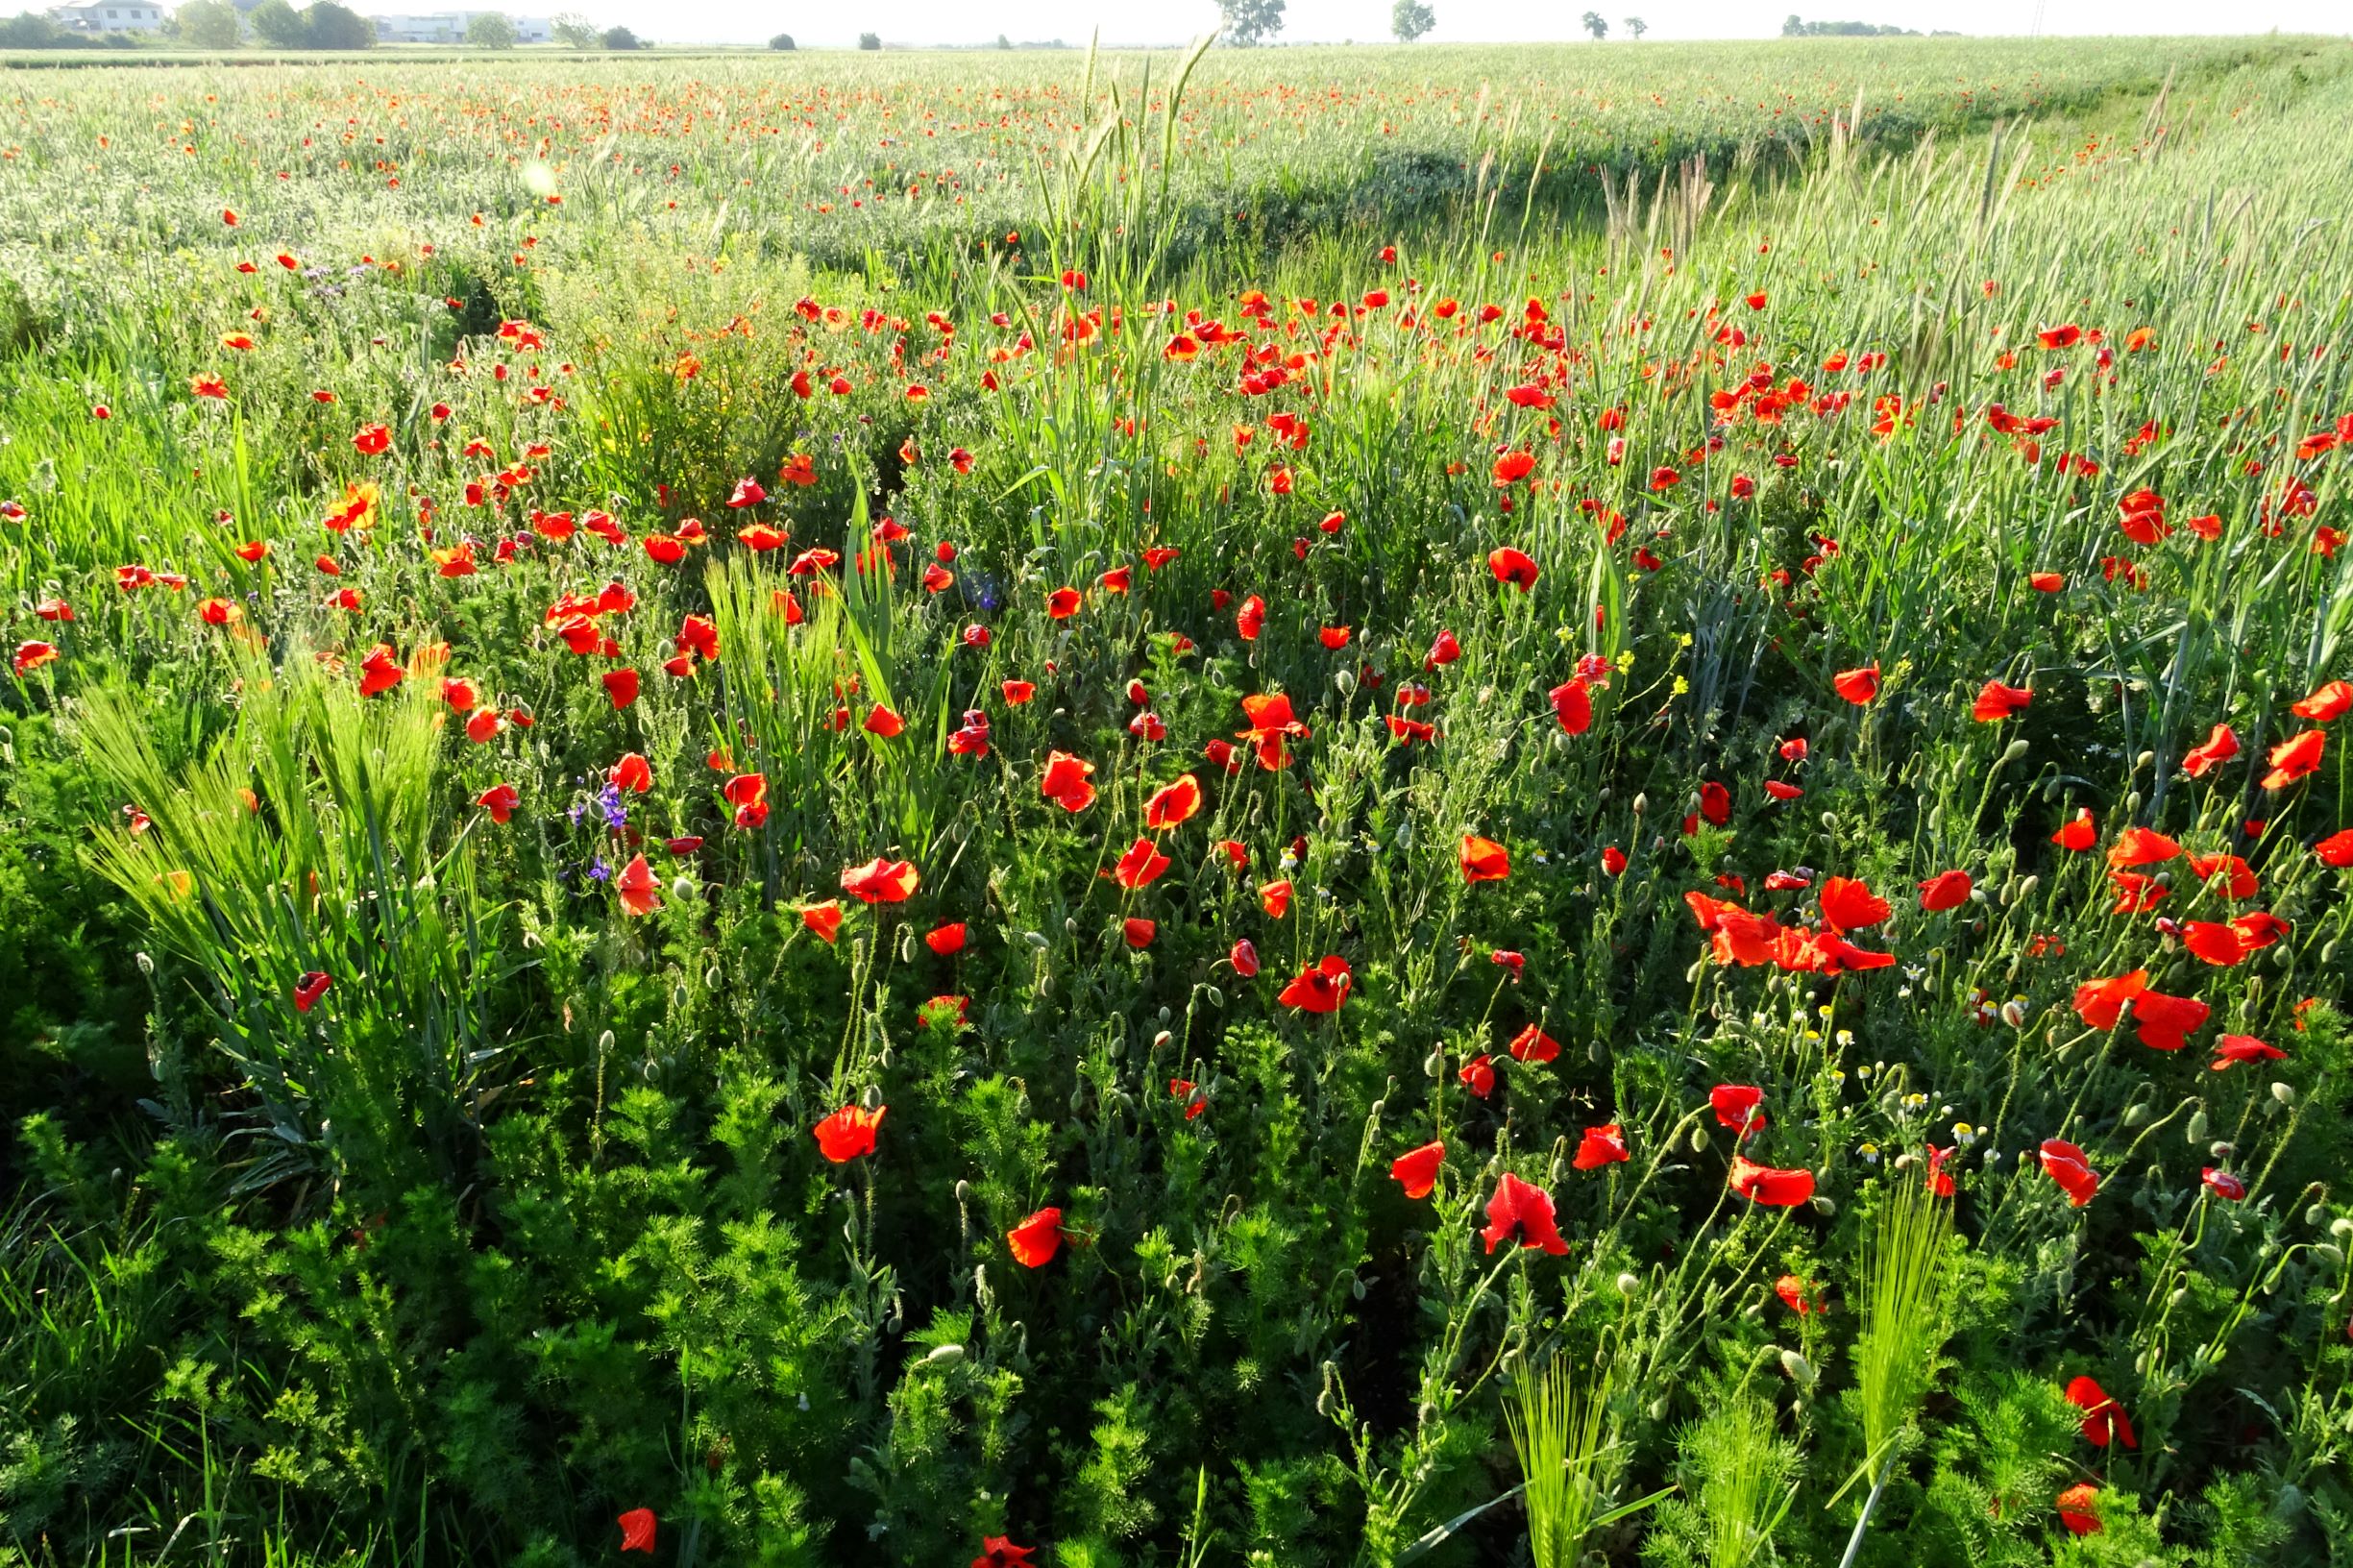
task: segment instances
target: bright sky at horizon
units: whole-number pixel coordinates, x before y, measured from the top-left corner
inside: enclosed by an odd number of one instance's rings
[[[870,29],[893,42],[923,45],[986,43],[1002,34],[1017,41],[1063,40],[1081,47],[1099,26],[1104,45],[1178,45],[1217,24],[1216,0],[1181,0],[1146,9],[1098,0],[992,0],[986,7],[937,0],[877,0],[841,12],[812,12],[769,0],[589,0],[550,10],[577,9],[602,26],[623,23],[663,42],[758,42],[782,30],[806,46],[846,46]],[[2349,23],[2345,0],[2256,0],[2219,12],[2190,0],[1605,0],[1600,9],[1617,41],[1626,14],[1645,17],[1651,40],[1774,37],[1791,10],[1806,16],[1962,32],[1976,36],[2316,33],[2344,34]],[[1429,42],[1581,41],[1584,4],[1539,5],[1528,0],[1430,0],[1438,19]],[[1386,41],[1390,0],[1288,0],[1284,42]]]

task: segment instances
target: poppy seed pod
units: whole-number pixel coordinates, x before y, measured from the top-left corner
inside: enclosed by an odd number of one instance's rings
[[[2023,757],[2030,749],[2030,743],[2022,737],[2012,741],[2004,750],[1997,766],[2005,766]]]

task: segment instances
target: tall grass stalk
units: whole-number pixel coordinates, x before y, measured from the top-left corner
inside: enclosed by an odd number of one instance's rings
[[[1862,1264],[1861,1327],[1856,1349],[1857,1399],[1867,1448],[1861,1473],[1872,1482],[1840,1565],[1849,1568],[1855,1561],[1872,1517],[1932,1378],[1937,1357],[1949,1332],[1947,1312],[1950,1283],[1946,1253],[1952,1231],[1949,1205],[1938,1201],[1922,1185],[1905,1183],[1891,1195],[1881,1211]]]

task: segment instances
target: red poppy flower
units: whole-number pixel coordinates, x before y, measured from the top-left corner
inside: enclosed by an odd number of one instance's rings
[[[298,1013],[308,1013],[331,984],[331,978],[324,971],[306,971],[297,979],[293,992],[293,999]]]
[[[1115,876],[1121,886],[1132,891],[1147,886],[1166,870],[1172,862],[1160,852],[1150,839],[1140,836],[1115,864]]]
[[[1719,1085],[1711,1089],[1709,1098],[1712,1111],[1720,1125],[1734,1130],[1744,1136],[1764,1129],[1769,1123],[1761,1109],[1763,1090],[1753,1086]]]
[[[1467,1061],[1458,1073],[1458,1078],[1473,1096],[1483,1100],[1492,1092],[1496,1080],[1490,1058],[1483,1053]]]
[[[1466,883],[1474,883],[1504,880],[1510,874],[1509,855],[1504,846],[1488,839],[1466,834],[1462,840],[1459,855],[1460,871]]]
[[[1997,680],[1987,680],[1973,705],[1973,717],[1979,722],[1998,722],[2012,717],[2025,709],[2032,700],[2033,693],[2029,688],[2008,686]]]
[[[883,739],[895,738],[903,732],[906,726],[902,717],[886,705],[876,704],[869,712],[862,724],[866,731]]]
[[[2219,1036],[2214,1045],[2215,1060],[2210,1064],[2212,1071],[2221,1071],[2234,1065],[2286,1059],[2286,1053],[2253,1036],[2226,1033]]]
[[[2060,1522],[2072,1534],[2079,1536],[2099,1533],[2102,1528],[2096,1516],[2088,1510],[2096,1506],[2098,1490],[2093,1483],[2085,1482],[2071,1486],[2059,1494],[2054,1502]]]
[[[1584,734],[1589,728],[1594,715],[1588,683],[1581,677],[1576,677],[1551,690],[1549,697],[1557,722],[1564,732],[1573,736]]]
[[[2093,816],[2088,808],[2083,808],[2075,817],[2065,823],[2050,837],[2049,842],[2071,852],[2080,852],[2091,849],[2096,841],[2096,829]]]
[[[2239,753],[2240,746],[2233,730],[2227,724],[2217,723],[2212,728],[2207,740],[2185,754],[2182,766],[2193,778],[2201,778],[2213,769],[2233,758]]]
[[[2321,723],[2332,721],[2353,711],[2353,682],[2338,678],[2318,687],[2310,696],[2292,704],[2292,711],[2299,717]]]
[[[1124,940],[1131,948],[1140,950],[1148,947],[1156,938],[1157,926],[1155,921],[1141,918],[1129,918],[1123,921],[1122,931]]]
[[[2314,847],[2316,855],[2326,865],[2341,869],[2353,867],[2353,828],[2346,828],[2318,841]]]
[[[747,477],[738,481],[725,504],[731,508],[739,509],[757,505],[766,499],[767,494],[764,488],[756,479]]]
[[[633,857],[616,880],[615,886],[625,912],[632,917],[648,915],[663,906],[657,891],[658,883],[643,853]]]
[[[1050,592],[1047,599],[1047,612],[1050,618],[1059,620],[1070,618],[1076,614],[1081,605],[1081,596],[1075,588],[1066,586],[1058,588]]]
[[[966,944],[968,927],[963,921],[939,926],[925,935],[923,941],[935,955],[943,957],[952,956],[962,951]]]
[[[1145,802],[1144,819],[1146,827],[1154,831],[1167,831],[1191,819],[1201,808],[1202,794],[1197,778],[1192,773],[1187,773],[1154,793]]]
[[[1240,939],[1234,943],[1229,953],[1229,961],[1238,976],[1245,979],[1253,978],[1260,972],[1261,963],[1254,944],[1247,939]]]
[[[2178,926],[2178,936],[2186,949],[2204,962],[2218,967],[2233,967],[2243,961],[2249,950],[2239,931],[2226,922],[2188,921]]]
[[[1711,780],[1703,782],[1700,793],[1700,816],[1710,824],[1721,827],[1728,824],[1731,812],[1731,798],[1728,789],[1720,782]]]
[[[2133,1017],[2139,1041],[2151,1048],[2169,1052],[2184,1048],[2187,1035],[2203,1026],[2212,1012],[2208,1004],[2194,998],[2183,998],[2145,990],[2133,998]]]
[[[856,1157],[873,1152],[876,1146],[876,1131],[887,1111],[887,1106],[869,1111],[860,1105],[844,1106],[816,1124],[813,1134],[824,1158],[831,1163],[844,1164]]]
[[[1560,1048],[1559,1042],[1542,1031],[1537,1024],[1532,1022],[1523,1028],[1508,1044],[1508,1052],[1516,1061],[1549,1064],[1557,1058]]]
[[[1843,932],[1864,929],[1886,919],[1892,911],[1888,901],[1875,895],[1860,879],[1833,876],[1826,879],[1821,887],[1820,903],[1824,921],[1832,931]]]
[[[1814,1195],[1815,1178],[1811,1170],[1773,1168],[1754,1164],[1736,1155],[1731,1164],[1729,1181],[1731,1189],[1758,1205],[1768,1207],[1793,1207],[1808,1203]]]
[[[488,811],[494,822],[500,824],[507,823],[521,797],[513,785],[502,783],[494,786],[477,797],[476,803]]]
[[[2260,891],[2260,882],[2243,857],[2229,854],[2210,855],[2192,854],[2189,858],[2190,868],[2200,883],[2212,888],[2218,877],[2221,881],[2218,891],[2233,900],[2254,897]]]
[[[639,1552],[650,1555],[655,1552],[657,1518],[651,1509],[641,1507],[621,1514],[617,1521],[623,1536],[620,1552]]]
[[[2039,1157],[2042,1167],[2065,1191],[2072,1207],[2081,1207],[2091,1202],[2098,1189],[2100,1178],[2089,1165],[2083,1151],[2074,1143],[2051,1138],[2041,1144]]]
[[[2180,855],[2181,847],[2173,839],[2146,828],[2131,826],[2124,829],[2106,856],[2110,867],[2136,867],[2165,862]]]
[[[1591,1170],[1606,1164],[1630,1161],[1630,1155],[1620,1125],[1614,1123],[1582,1129],[1578,1152],[1573,1160],[1573,1167],[1579,1170]]]
[[[2028,580],[2031,587],[2042,593],[2055,593],[2065,590],[2066,578],[2062,574],[2047,572],[2039,572],[2030,575]]]
[[[640,687],[640,677],[636,670],[624,668],[606,673],[601,678],[601,682],[608,695],[613,708],[617,710],[627,708],[638,698]]]
[[[60,656],[59,650],[53,644],[38,640],[29,640],[20,644],[15,650],[12,663],[15,674],[20,677],[35,670],[55,662]]]
[[[1811,1286],[1791,1274],[1785,1274],[1777,1278],[1774,1284],[1775,1293],[1791,1311],[1802,1316],[1813,1314],[1817,1310],[1810,1296]]]
[[[1094,771],[1093,765],[1060,751],[1051,751],[1042,780],[1042,795],[1074,813],[1083,810],[1095,799],[1095,787],[1089,781]]]
[[[891,861],[878,857],[863,866],[845,869],[841,876],[841,890],[867,904],[903,902],[917,891],[920,880],[917,869],[908,861]]]
[[[982,1555],[971,1561],[969,1568],[1028,1568],[1035,1548],[1017,1546],[1004,1536],[984,1537]]]
[[[2148,978],[2146,970],[2135,970],[2121,976],[2091,980],[2079,986],[2074,992],[2072,1006],[2088,1027],[2104,1031],[2114,1029],[2120,1020],[2123,1004],[2141,995],[2146,989]]]
[[[1336,1013],[1346,999],[1353,983],[1352,971],[1346,961],[1336,955],[1328,955],[1315,965],[1306,968],[1279,993],[1278,1000],[1287,1007],[1318,1015]]]
[[[2114,1441],[2120,1441],[2126,1448],[2137,1448],[2137,1437],[2121,1407],[2093,1378],[2079,1375],[2069,1383],[2065,1390],[2066,1401],[2086,1412],[2082,1425],[2083,1435],[2096,1447],[2106,1448]]]
[[[1400,1184],[1408,1200],[1419,1200],[1430,1195],[1443,1162],[1445,1147],[1443,1141],[1434,1141],[1400,1156],[1392,1164],[1392,1175]]]
[[[1623,873],[1629,863],[1628,858],[1623,851],[1615,846],[1605,846],[1601,853],[1602,864],[1605,874],[1615,877]]]
[[[1034,1268],[1042,1267],[1055,1257],[1065,1239],[1062,1225],[1063,1213],[1059,1207],[1048,1207],[1036,1212],[1007,1233],[1007,1238],[1015,1259],[1025,1267]]]
[[[2243,1202],[2248,1193],[2248,1189],[2243,1180],[2229,1172],[2214,1167],[2203,1167],[2201,1174],[2201,1184],[2206,1190],[2228,1202]]]
[[[1441,630],[1434,640],[1433,645],[1425,659],[1425,670],[1432,670],[1457,662],[1461,656],[1461,649],[1458,637],[1450,630]]]
[[[1547,1192],[1506,1171],[1486,1208],[1489,1223],[1480,1234],[1485,1242],[1485,1251],[1491,1255],[1499,1243],[1515,1242],[1524,1249],[1539,1248],[1554,1256],[1566,1255],[1569,1246],[1557,1232],[1553,1201]]]
[[[1513,547],[1499,547],[1488,554],[1488,565],[1494,579],[1500,584],[1509,584],[1524,593],[1532,589],[1540,576],[1539,566],[1529,554]]]
[[[359,693],[363,698],[372,697],[390,690],[406,678],[407,672],[399,662],[390,644],[379,644],[372,648],[362,660]]]
[[[844,919],[844,913],[838,900],[830,900],[803,907],[799,913],[805,928],[829,944],[835,942]]]
[[[1288,696],[1281,693],[1247,695],[1240,699],[1251,727],[1237,733],[1237,738],[1253,743],[1259,763],[1263,770],[1271,772],[1285,769],[1290,760],[1285,749],[1286,738],[1305,738],[1309,728],[1295,720]]]
[[[722,798],[733,808],[733,821],[738,828],[752,829],[761,826],[769,816],[769,806],[766,798],[767,785],[764,774],[754,772],[731,776],[722,787]]]
[[[2271,748],[2268,757],[2271,767],[2261,782],[2266,791],[2277,791],[2316,772],[2321,764],[2327,737],[2327,731],[2315,729],[2303,732]]]
[[[1956,870],[1946,871],[1919,884],[1922,909],[1929,914],[1949,911],[1968,901],[1973,888],[1972,879],[1966,871]]]
[[[1833,686],[1839,696],[1855,705],[1867,705],[1876,698],[1880,684],[1880,673],[1878,667],[1875,665],[1836,673],[1833,677]]]
[[[1280,919],[1286,918],[1293,892],[1292,883],[1287,879],[1277,879],[1262,885],[1258,890],[1262,910],[1271,919]]]
[[[388,428],[381,424],[370,424],[357,430],[351,439],[355,450],[364,455],[376,455],[384,453],[390,445],[391,433]]]
[[[1244,641],[1255,641],[1262,630],[1266,614],[1266,606],[1262,597],[1254,594],[1247,598],[1237,615],[1237,634]]]

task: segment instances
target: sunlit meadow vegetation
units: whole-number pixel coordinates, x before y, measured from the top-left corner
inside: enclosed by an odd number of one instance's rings
[[[8,613],[0,843],[0,1563],[1366,1564],[2311,1564],[2353,1552],[2345,928],[2353,919],[2353,651],[2350,46],[2275,38],[827,59],[85,69],[0,74],[0,554]]]

